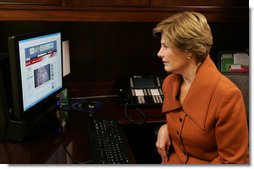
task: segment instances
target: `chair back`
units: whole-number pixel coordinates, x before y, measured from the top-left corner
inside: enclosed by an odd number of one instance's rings
[[[249,74],[245,73],[236,73],[226,72],[228,73],[223,73],[223,75],[224,75],[228,78],[235,84],[236,84],[241,91],[244,99],[246,110],[247,116],[248,122],[249,120]]]

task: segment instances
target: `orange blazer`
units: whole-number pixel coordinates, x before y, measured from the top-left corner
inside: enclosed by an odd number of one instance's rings
[[[169,135],[171,139],[171,149],[168,163],[175,164],[181,163],[190,164],[202,164],[211,163],[216,164],[231,163],[247,163],[248,145],[248,128],[245,107],[243,97],[240,90],[228,79],[219,72],[210,57],[209,55],[201,65],[183,102],[183,104],[180,103],[178,97],[180,86],[182,82],[182,77],[177,74],[171,74],[166,77],[163,83],[164,101],[162,108],[162,112],[166,114],[167,123]]]

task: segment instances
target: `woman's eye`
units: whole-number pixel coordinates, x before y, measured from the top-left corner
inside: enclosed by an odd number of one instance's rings
[[[168,48],[168,45],[165,44],[161,45],[165,48]]]

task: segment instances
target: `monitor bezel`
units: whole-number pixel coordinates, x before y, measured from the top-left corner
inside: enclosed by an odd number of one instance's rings
[[[47,113],[45,109],[48,105],[49,104],[51,104],[53,98],[55,98],[56,94],[57,94],[62,91],[64,86],[63,81],[63,65],[62,36],[62,32],[59,30],[43,30],[45,31],[36,32],[32,32],[24,34],[17,34],[8,38],[9,51],[10,63],[11,78],[12,84],[13,107],[12,111],[15,116],[15,118],[22,120],[26,119],[32,116],[37,116],[37,111],[39,115],[41,112],[46,113]],[[23,101],[22,84],[21,71],[19,55],[20,55],[19,46],[19,42],[23,40],[34,38],[38,37],[53,34],[55,34],[60,33],[61,56],[61,74],[62,74],[61,78],[61,82],[62,86],[57,90],[52,93],[31,107],[24,111],[23,108]]]

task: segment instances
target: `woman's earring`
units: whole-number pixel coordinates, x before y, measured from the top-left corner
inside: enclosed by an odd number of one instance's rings
[[[187,59],[191,59],[191,53],[188,52],[187,55]]]

